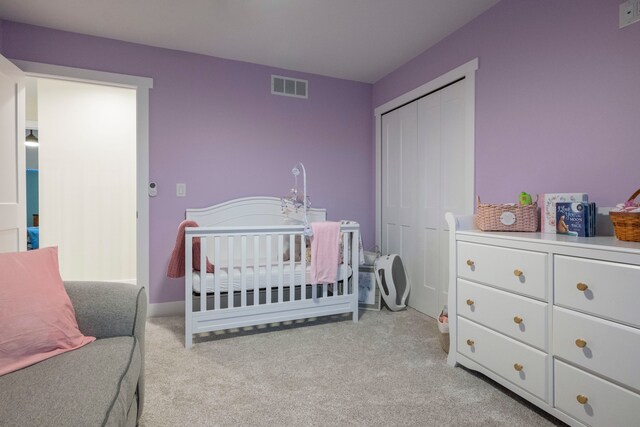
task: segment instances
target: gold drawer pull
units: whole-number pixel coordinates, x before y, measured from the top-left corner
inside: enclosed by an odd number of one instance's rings
[[[474,266],[474,264],[475,264],[473,260],[469,259],[466,262],[466,264],[470,267]]]
[[[586,347],[587,343],[585,340],[581,339],[576,339],[575,343],[577,347],[582,348]]]
[[[523,320],[523,318],[519,316],[515,316],[513,319],[513,321],[517,324],[521,324]]]
[[[523,370],[523,365],[519,364],[520,363],[515,363],[514,365],[514,369],[519,372]]]
[[[580,404],[585,405],[588,401],[588,397],[584,395],[578,395],[577,394],[576,399]]]
[[[515,270],[514,271],[514,275],[518,277],[522,276],[523,274],[523,272],[521,270],[517,269]]]
[[[467,299],[466,302],[466,304],[470,306],[474,305],[475,301],[474,303],[474,300],[470,299]]]
[[[582,282],[578,282],[576,286],[578,290],[583,292],[587,290],[588,289],[588,285]]]
[[[466,345],[473,346],[475,344],[473,340],[469,339],[467,339],[466,343],[468,344]]]

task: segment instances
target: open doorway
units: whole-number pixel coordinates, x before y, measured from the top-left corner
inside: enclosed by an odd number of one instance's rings
[[[27,218],[30,246],[58,246],[61,276],[66,280],[103,280],[136,282],[136,89],[74,81],[31,77],[27,79],[26,125],[30,143],[27,147]]]

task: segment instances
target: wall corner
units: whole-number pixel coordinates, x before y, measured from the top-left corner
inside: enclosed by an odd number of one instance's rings
[[[0,54],[3,54],[3,21],[4,20],[0,19]]]

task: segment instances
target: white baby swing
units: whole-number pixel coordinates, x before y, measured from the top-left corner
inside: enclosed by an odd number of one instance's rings
[[[398,311],[406,308],[406,300],[410,291],[411,287],[409,279],[399,255],[395,254],[391,254],[378,257],[374,264],[375,277],[382,296],[389,309],[393,311]]]

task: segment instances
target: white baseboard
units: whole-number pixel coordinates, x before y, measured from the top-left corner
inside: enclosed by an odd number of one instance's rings
[[[158,317],[178,315],[184,315],[184,301],[176,301],[172,302],[151,304],[148,305],[147,317]]]

